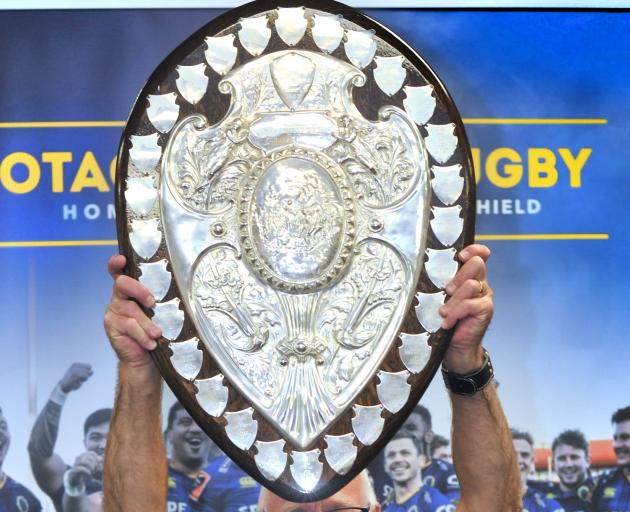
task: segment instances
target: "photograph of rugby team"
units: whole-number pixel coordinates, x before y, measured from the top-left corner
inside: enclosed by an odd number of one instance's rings
[[[581,431],[573,426],[558,433],[544,454],[524,427],[510,429],[522,484],[524,512],[630,512],[630,406],[623,406],[601,421],[610,423],[611,439],[604,442],[611,456],[592,458],[592,446]],[[92,374],[91,365],[76,363],[70,366],[50,395],[31,428],[27,454],[38,489],[50,498],[51,505],[43,506],[31,490],[10,478],[11,468],[3,466],[10,445],[11,420],[0,411],[0,512],[65,511],[83,510],[75,496],[100,494],[104,456],[112,409],[97,409],[84,420],[84,454],[57,453],[56,446],[60,422],[66,402]],[[402,426],[368,468],[369,485],[384,512],[452,512],[459,498],[459,486],[451,458],[449,436],[433,432],[431,413],[419,403]],[[164,436],[168,459],[168,497],[167,512],[207,511],[210,503],[214,512],[256,512],[261,486],[217,448],[179,403],[175,402],[168,411]]]

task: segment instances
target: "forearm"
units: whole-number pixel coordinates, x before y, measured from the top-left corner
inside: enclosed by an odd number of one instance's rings
[[[161,407],[161,378],[155,367],[151,364],[133,368],[120,362],[117,395],[109,433],[104,468],[103,495],[104,510],[108,512],[137,512],[165,510],[167,490],[167,464],[162,435],[160,415]]]
[[[93,507],[87,495],[84,493],[79,496],[69,496],[68,494],[64,494],[63,499],[63,512],[101,512],[98,508]]]
[[[62,459],[53,452],[56,443],[62,409],[66,396],[57,385],[32,427],[28,447],[32,470],[39,486],[48,494],[56,492],[62,484],[62,479],[66,466]]]
[[[474,512],[482,510],[486,512],[509,512],[521,510],[520,497],[520,481],[508,426],[494,386],[492,382],[476,395],[469,397],[451,394],[453,414],[453,431],[452,436],[453,458],[461,489],[461,502],[457,510],[461,512]]]

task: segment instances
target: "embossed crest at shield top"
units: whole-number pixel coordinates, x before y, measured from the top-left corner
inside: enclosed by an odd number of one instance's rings
[[[166,333],[154,355],[157,365],[178,398],[225,451],[263,484],[292,501],[309,501],[330,495],[370,462],[418,400],[437,367],[448,340],[437,311],[445,296],[443,289],[457,269],[455,252],[471,239],[472,163],[462,125],[447,93],[422,60],[400,40],[358,12],[330,2],[333,15],[318,4],[292,2],[279,8],[253,4],[230,12],[198,32],[158,68],[143,91],[127,125],[119,163],[118,219],[122,251],[129,257],[131,273],[152,289],[159,301],[151,315]]]

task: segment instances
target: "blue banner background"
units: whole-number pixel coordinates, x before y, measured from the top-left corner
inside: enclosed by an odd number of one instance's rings
[[[578,427],[591,439],[609,438],[611,411],[627,405],[629,281],[625,265],[629,223],[626,209],[630,193],[628,134],[630,130],[630,18],[627,13],[583,12],[531,12],[374,10],[368,12],[408,41],[431,65],[449,89],[465,121],[472,148],[478,151],[479,201],[507,200],[512,210],[532,204],[537,213],[486,213],[493,203],[479,209],[477,233],[494,250],[489,272],[495,291],[497,313],[486,341],[496,365],[500,391],[510,423],[533,432],[539,444],[548,444],[561,429]],[[143,82],[171,49],[217,14],[215,10],[163,11],[53,11],[0,13],[0,77],[0,239],[2,355],[0,359],[0,385],[5,391],[0,403],[14,436],[4,470],[35,490],[25,450],[32,421],[66,368],[75,360],[93,364],[96,375],[67,400],[57,450],[70,462],[82,449],[82,423],[88,412],[112,402],[116,366],[101,327],[110,287],[104,263],[115,250],[115,227],[107,206],[114,203],[109,167],[116,153],[122,125]],[[434,383],[426,398],[438,433],[448,433],[449,408],[440,382]],[[76,122],[113,121],[113,127],[35,127],[34,122]],[[11,192],[35,172],[10,160],[26,161],[42,175],[33,190],[22,194]],[[578,164],[571,173],[559,154],[562,147],[575,158],[582,151],[586,158],[577,181]],[[68,159],[58,153],[70,153],[72,159],[54,172],[47,161]],[[59,247],[69,241],[84,241],[85,246]],[[529,175],[536,179],[546,187],[531,186]],[[512,171],[523,176],[506,184]],[[28,247],[30,242],[44,242],[44,246]],[[515,119],[531,120],[517,125]]]

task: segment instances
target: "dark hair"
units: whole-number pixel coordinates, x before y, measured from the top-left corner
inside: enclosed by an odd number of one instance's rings
[[[555,453],[556,448],[560,445],[564,444],[583,451],[587,456],[589,451],[589,445],[583,433],[578,430],[565,430],[558,435],[552,442],[552,453]]]
[[[446,438],[440,435],[436,434],[432,439],[430,449],[431,447],[431,453],[435,452],[438,448],[443,447],[447,447],[450,445],[450,441]]]
[[[86,419],[84,423],[84,436],[86,436],[89,430],[93,427],[107,423],[111,422],[112,412],[112,408],[104,408],[95,411],[89,415]]]
[[[530,446],[534,447],[534,442],[533,438],[530,433],[513,428],[510,429],[512,439],[515,440],[524,440],[530,444]]]
[[[398,430],[392,437],[389,442],[396,440],[403,439],[407,439],[411,440],[417,451],[419,455],[425,455],[424,443],[417,439],[412,435],[402,430]]]
[[[183,406],[179,401],[175,401],[169,409],[167,423],[166,431],[171,430],[176,418],[177,413],[181,410],[185,410]]]
[[[411,413],[411,414],[415,414],[420,415],[428,430],[432,430],[432,419],[430,411],[425,407],[419,403],[415,407]]]
[[[616,411],[612,416],[611,421],[613,423],[619,423],[627,421],[630,421],[630,406],[626,406],[628,407],[621,408]]]

